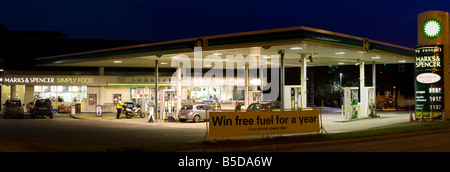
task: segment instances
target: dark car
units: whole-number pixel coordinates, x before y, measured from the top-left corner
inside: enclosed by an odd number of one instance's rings
[[[22,105],[21,100],[13,100],[9,99],[5,102],[4,107],[3,114],[3,118],[7,118],[7,116],[19,116],[17,117],[22,118],[24,117],[24,113],[23,104]]]
[[[250,104],[248,108],[247,107],[247,112],[258,111],[277,111],[281,110],[281,103],[277,101],[273,101],[269,102],[264,102],[254,103]]]
[[[32,118],[36,118],[36,116],[47,116],[51,119],[53,119],[53,109],[52,102],[49,100],[51,99],[38,99],[31,105],[35,105],[31,108],[31,116]]]

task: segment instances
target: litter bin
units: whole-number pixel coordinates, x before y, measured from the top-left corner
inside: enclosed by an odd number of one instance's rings
[[[102,107],[101,105],[97,105],[96,108],[96,114],[98,117],[102,117],[102,110],[103,112]]]
[[[75,115],[76,111],[75,109],[75,105],[73,103],[71,106],[71,115]]]

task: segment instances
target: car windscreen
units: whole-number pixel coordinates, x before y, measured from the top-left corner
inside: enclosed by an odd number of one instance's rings
[[[280,103],[276,102],[274,103],[272,103],[267,105],[267,109],[279,109],[280,107]]]
[[[263,109],[263,104],[252,104],[247,108],[251,110],[256,110]]]
[[[35,104],[37,106],[47,106],[51,105],[51,101],[49,100],[37,100]]]
[[[19,105],[22,103],[19,101],[8,101],[4,104],[8,105],[17,106],[15,105]]]
[[[179,110],[192,110],[193,106],[191,105],[185,105]]]

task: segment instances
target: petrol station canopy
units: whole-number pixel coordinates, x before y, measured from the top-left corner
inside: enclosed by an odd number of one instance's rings
[[[36,61],[37,66],[69,66],[74,67],[78,66],[89,67],[155,67],[155,60],[159,61],[159,68],[171,68],[171,63],[172,57],[181,54],[185,55],[192,59],[194,58],[194,47],[199,46],[203,47],[203,57],[212,54],[218,55],[224,60],[226,55],[241,55],[245,56],[250,55],[277,55],[279,50],[284,50],[285,54],[284,59],[285,67],[300,67],[299,59],[301,54],[305,54],[312,57],[313,61],[307,61],[307,66],[354,65],[363,60],[367,64],[383,64],[414,63],[414,50],[410,48],[355,36],[302,26],[286,28],[245,32],[193,38],[135,45],[60,55],[48,57],[37,58]],[[213,68],[210,66],[203,66],[203,68]]]

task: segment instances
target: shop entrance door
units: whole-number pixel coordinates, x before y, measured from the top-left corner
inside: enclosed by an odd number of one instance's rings
[[[131,89],[130,95],[131,93],[131,101],[132,101],[136,104],[140,104],[142,112],[148,114],[148,111],[149,107],[153,107],[154,109],[155,105],[154,94],[155,90],[154,88],[144,87],[138,87],[136,88],[131,88],[130,91]]]
[[[176,100],[175,91],[173,90],[164,90],[163,93],[163,101],[162,112],[164,116],[164,119],[169,119],[172,117],[176,119]]]

